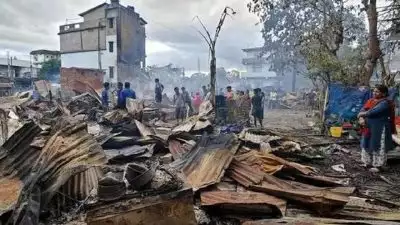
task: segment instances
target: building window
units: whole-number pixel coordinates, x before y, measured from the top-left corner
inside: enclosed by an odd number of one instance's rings
[[[252,67],[252,72],[257,73],[263,72],[262,71],[262,65],[258,64],[253,64]]]
[[[109,27],[110,28],[114,28],[114,18],[110,18],[108,19]]]
[[[110,41],[112,42],[109,42],[109,52],[114,52],[114,42]]]
[[[115,67],[111,66],[109,68],[109,78],[112,79],[114,78],[114,68]]]

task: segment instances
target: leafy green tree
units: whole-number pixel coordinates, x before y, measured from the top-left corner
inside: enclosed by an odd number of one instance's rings
[[[259,16],[263,24],[263,35],[265,42],[264,48],[273,65],[271,69],[277,73],[289,70],[295,70],[299,68],[307,68],[303,72],[313,80],[328,84],[333,81],[340,80],[346,76],[346,70],[342,67],[343,63],[338,55],[338,51],[344,43],[351,43],[360,41],[366,36],[365,27],[362,16],[360,18],[360,11],[357,7],[345,5],[346,0],[253,0],[249,5],[250,10]]]
[[[43,63],[41,68],[39,72],[39,79],[45,80],[49,80],[53,81],[58,79],[60,75],[61,63],[62,62],[58,59],[53,59]]]

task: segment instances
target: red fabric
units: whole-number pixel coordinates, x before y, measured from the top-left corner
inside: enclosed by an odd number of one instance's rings
[[[391,112],[390,113],[392,130],[392,134],[397,134],[396,124],[395,115],[395,105],[393,101],[386,99],[378,99],[372,98],[367,101],[363,107],[363,111],[367,111],[373,108],[381,102],[381,101],[386,100],[388,101]],[[370,134],[370,132],[368,128],[366,127],[361,128],[361,130],[362,136],[367,136],[367,138]]]

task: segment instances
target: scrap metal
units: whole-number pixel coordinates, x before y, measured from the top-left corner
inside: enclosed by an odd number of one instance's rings
[[[225,208],[227,207],[231,209],[236,206],[243,210],[249,209],[249,211],[254,211],[254,205],[259,213],[260,211],[269,213],[273,215],[278,210],[277,217],[284,216],[286,211],[286,201],[279,198],[262,193],[249,191],[247,192],[223,191],[202,191],[200,197],[202,206],[222,206]]]
[[[208,136],[203,136],[196,147],[194,148],[187,154],[177,162],[173,162],[176,164],[181,165],[181,169],[186,179],[187,183],[191,185],[194,190],[197,190],[219,182],[224,175],[225,170],[226,170],[234,157],[234,155],[238,149],[240,143],[236,139],[235,135],[221,135],[216,137]]]

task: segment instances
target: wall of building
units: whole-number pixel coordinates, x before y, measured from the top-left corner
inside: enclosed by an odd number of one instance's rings
[[[86,52],[65,53],[61,55],[61,66],[64,68],[70,68],[74,67],[79,68],[95,69],[99,69],[98,51],[88,51]],[[118,82],[117,54],[115,45],[112,54],[109,50],[109,45],[106,50],[101,51],[101,65],[103,70],[105,74],[103,79],[108,82],[114,83]],[[116,41],[116,36],[107,36],[107,41]],[[114,67],[114,78],[110,78],[110,67]]]
[[[84,52],[66,53],[61,55],[61,66],[64,68],[68,68],[75,67],[80,68],[97,69],[99,68],[98,57],[98,51],[90,51],[88,52]]]
[[[84,15],[83,16],[85,22],[94,21],[96,21],[101,18],[105,18],[106,17],[105,14],[106,5],[103,6],[93,10],[88,13]]]
[[[270,65],[268,64],[261,64],[256,67],[253,65],[247,65],[245,66],[246,72],[244,72],[240,75],[244,78],[249,77],[247,78],[261,77],[270,78],[275,77],[277,76],[275,72],[268,70],[270,69]]]
[[[137,66],[141,66],[141,60],[144,65],[145,57],[145,28],[140,23],[140,18],[139,14],[134,11],[133,7],[126,8],[120,8],[120,31],[121,37],[120,50],[119,61],[129,64],[133,64]]]
[[[99,46],[98,46],[100,41],[100,49],[102,50],[106,49],[106,42],[105,38],[106,30],[105,28],[91,28],[93,29],[82,30],[65,33],[60,34],[60,47],[61,53],[77,52],[82,51],[93,51],[98,50]],[[100,39],[99,36],[99,31],[100,33]]]
[[[88,69],[74,68],[61,68],[61,89],[69,91],[76,91],[81,93],[86,92],[87,88],[85,84],[89,84],[89,85],[96,90],[100,90],[103,86],[104,72],[99,70]]]

